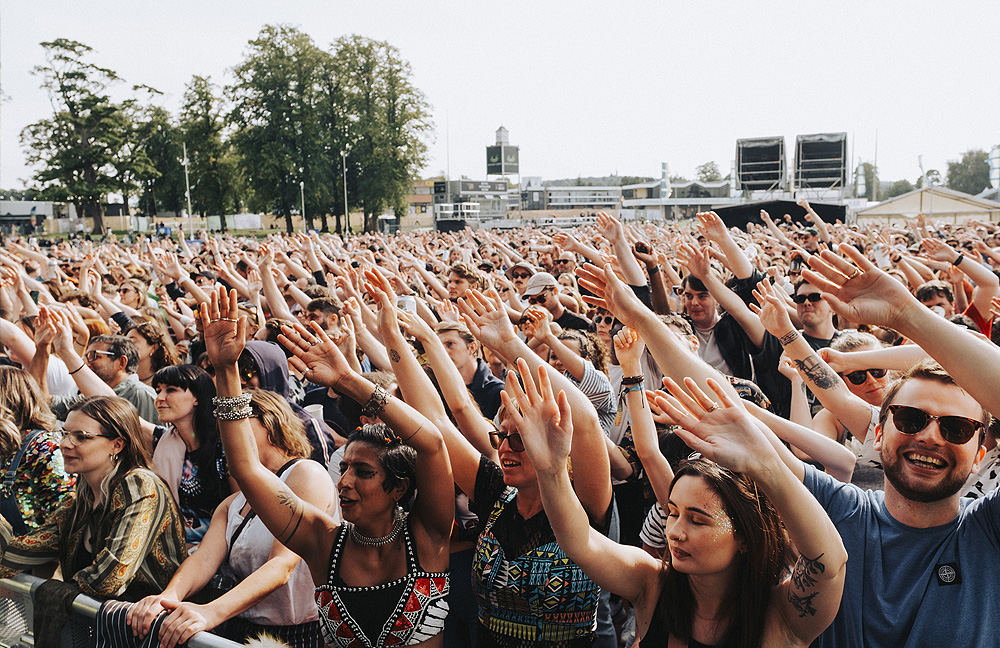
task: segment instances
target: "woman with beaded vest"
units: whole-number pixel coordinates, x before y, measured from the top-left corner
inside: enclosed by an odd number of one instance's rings
[[[200,310],[207,350],[216,369],[218,397],[215,408],[231,474],[236,479],[254,510],[277,540],[302,557],[312,573],[323,636],[329,646],[362,647],[409,645],[443,646],[441,631],[447,611],[449,540],[454,511],[454,486],[447,452],[438,429],[410,406],[356,374],[321,327],[285,329],[281,340],[295,355],[294,361],[310,381],[336,390],[363,405],[365,415],[385,422],[363,428],[350,437],[341,464],[341,478],[337,485],[344,523],[340,524],[326,512],[302,501],[260,463],[247,419],[252,416],[248,396],[241,394],[237,362],[244,345],[246,323],[236,307],[236,294],[218,290]]]

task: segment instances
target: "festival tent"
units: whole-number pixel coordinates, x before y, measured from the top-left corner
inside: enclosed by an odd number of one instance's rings
[[[921,213],[935,220],[949,221],[956,223],[968,220],[993,221],[1000,220],[1000,203],[939,186],[933,186],[915,190],[887,200],[856,213],[858,221],[877,221],[901,223],[902,221],[915,219]]]

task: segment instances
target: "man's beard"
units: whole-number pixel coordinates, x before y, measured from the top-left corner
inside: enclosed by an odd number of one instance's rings
[[[908,480],[901,463],[907,461],[898,451],[894,454],[890,454],[884,447],[881,456],[883,470],[886,478],[901,495],[910,500],[923,503],[934,503],[948,498],[961,491],[969,475],[961,476],[953,467],[941,477],[936,484],[927,486],[911,484]]]

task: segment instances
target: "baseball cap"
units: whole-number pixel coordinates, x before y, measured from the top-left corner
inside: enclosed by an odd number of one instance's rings
[[[539,272],[530,277],[527,283],[523,296],[528,297],[538,294],[547,288],[557,286],[558,283],[551,273],[543,272]]]

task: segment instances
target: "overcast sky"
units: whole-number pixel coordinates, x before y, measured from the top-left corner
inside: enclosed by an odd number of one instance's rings
[[[521,147],[521,174],[549,179],[612,174],[658,176],[661,162],[669,163],[672,173],[692,177],[697,165],[712,160],[728,174],[738,138],[781,135],[791,152],[797,134],[846,131],[853,160],[873,161],[877,152],[881,180],[917,179],[919,154],[926,167],[943,171],[966,150],[1000,145],[1000,54],[1000,1],[949,2],[787,1],[674,2],[637,0],[557,2],[384,1],[348,2],[232,0],[86,0],[8,0],[0,6],[0,80],[4,96],[0,118],[0,188],[21,187],[30,176],[18,138],[24,126],[52,114],[50,104],[31,68],[44,62],[41,42],[63,37],[83,42],[96,49],[92,62],[117,71],[129,84],[147,84],[164,92],[163,107],[175,112],[191,75],[211,76],[217,84],[231,81],[228,71],[243,58],[247,44],[266,23],[286,23],[303,29],[322,47],[351,32],[392,43],[412,66],[414,81],[431,103],[435,130],[425,176],[448,170],[453,177],[485,178],[485,151],[500,124],[509,129],[511,142]]]

